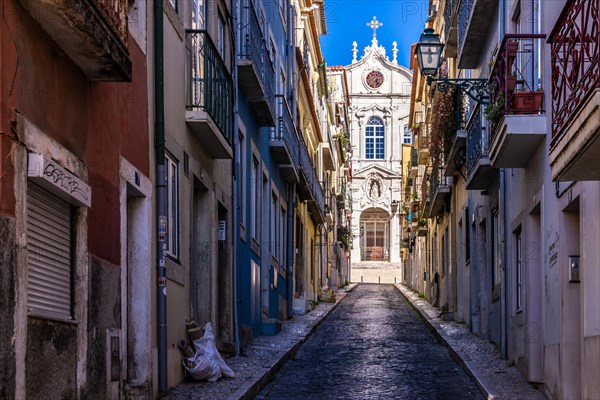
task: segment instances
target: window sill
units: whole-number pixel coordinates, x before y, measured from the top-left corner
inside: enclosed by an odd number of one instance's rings
[[[183,286],[185,283],[185,272],[183,266],[179,262],[179,260],[175,260],[169,256],[167,256],[166,261],[166,274],[168,279],[179,284]]]
[[[29,312],[28,314],[28,318],[33,318],[41,320],[49,321],[58,323],[62,323],[72,325],[78,325],[79,321],[75,319],[69,319],[53,316],[42,314],[44,313]]]

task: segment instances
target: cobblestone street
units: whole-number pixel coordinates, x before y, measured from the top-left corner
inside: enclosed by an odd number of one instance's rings
[[[270,384],[259,394],[258,399],[459,399],[483,399],[477,387],[451,357],[447,349],[439,343],[408,303],[393,285],[374,285],[364,284],[358,286],[328,317],[307,341],[293,360],[283,367]]]

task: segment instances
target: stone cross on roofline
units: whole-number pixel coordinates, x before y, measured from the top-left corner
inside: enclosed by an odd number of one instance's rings
[[[378,21],[376,16],[373,16],[373,19],[369,22],[366,23],[366,27],[367,26],[374,30],[373,31],[372,45],[375,46],[379,43],[378,42],[376,36],[376,30],[383,26],[383,22]]]
[[[373,29],[373,37],[375,40],[376,36],[376,30],[384,25],[383,24],[383,23],[379,21],[378,21],[376,16],[373,16],[373,19],[369,22],[366,23],[366,26],[371,27],[369,28]]]

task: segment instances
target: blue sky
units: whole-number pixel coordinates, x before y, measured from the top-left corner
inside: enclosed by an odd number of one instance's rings
[[[350,64],[352,59],[352,42],[356,41],[358,45],[358,60],[362,56],[364,48],[371,43],[373,30],[365,25],[375,16],[384,25],[376,31],[379,44],[385,47],[389,58],[392,59],[391,47],[394,40],[398,42],[398,62],[408,68],[410,45],[417,42],[424,28],[428,10],[428,0],[325,0],[325,8],[328,34],[321,36],[322,51],[328,66]]]

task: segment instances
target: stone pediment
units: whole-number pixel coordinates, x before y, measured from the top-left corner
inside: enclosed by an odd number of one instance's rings
[[[368,51],[359,61],[345,66],[344,68],[349,72],[356,70],[366,69],[370,69],[377,65],[385,69],[398,72],[406,77],[410,81],[412,81],[412,74],[410,70],[403,66],[390,61],[385,54],[385,50],[382,48],[373,48],[372,51]]]
[[[390,107],[386,107],[379,105],[381,104],[374,103],[367,107],[362,107],[357,110],[356,110],[355,114],[359,119],[363,117],[367,114],[371,114],[375,111],[379,111],[382,115],[387,116],[391,116],[391,112]]]
[[[378,165],[371,165],[358,171],[353,172],[353,179],[363,179],[370,175],[377,174],[383,179],[388,179],[399,178],[400,174],[396,172],[383,167]]]

